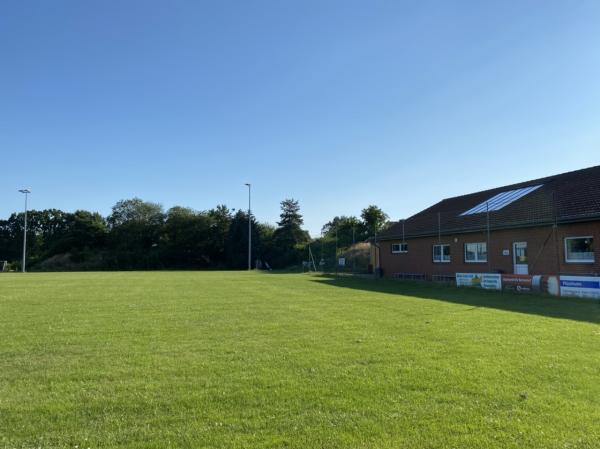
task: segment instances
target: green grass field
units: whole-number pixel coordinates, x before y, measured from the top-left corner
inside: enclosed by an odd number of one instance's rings
[[[231,272],[0,274],[0,448],[328,448],[599,448],[600,442],[600,306],[596,303],[384,281],[304,275]]]

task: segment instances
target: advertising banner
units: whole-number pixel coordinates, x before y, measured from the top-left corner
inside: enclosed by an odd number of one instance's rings
[[[455,278],[456,276],[456,282],[457,286],[462,287],[481,287],[481,273],[456,273]]]
[[[493,273],[484,273],[482,276],[482,280],[481,284],[482,288],[486,289],[501,290],[501,275]]]
[[[457,286],[477,287],[487,289],[501,290],[501,275],[492,273],[456,273],[456,282]]]
[[[536,285],[536,280],[539,279],[540,285],[541,292],[545,292],[555,296],[560,296],[560,289],[559,280],[558,276],[549,275],[551,276],[534,276],[534,288]]]
[[[572,296],[584,298],[589,298],[600,299],[600,277],[572,276],[564,276],[560,275],[560,292],[561,296]]]
[[[530,292],[533,288],[533,276],[529,275],[509,274],[502,274],[502,286],[504,289],[517,291],[520,292]],[[539,286],[539,280],[535,283]]]

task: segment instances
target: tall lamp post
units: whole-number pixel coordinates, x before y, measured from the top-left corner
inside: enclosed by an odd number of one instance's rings
[[[252,242],[251,235],[251,184],[249,183],[245,183],[245,184],[248,188],[248,268],[249,272],[252,268],[251,255],[251,240]]]
[[[27,230],[27,212],[28,194],[32,192],[28,189],[20,189],[19,192],[25,194],[25,198],[24,219],[24,228],[23,243],[22,266],[22,272],[25,273],[26,271],[26,252]]]

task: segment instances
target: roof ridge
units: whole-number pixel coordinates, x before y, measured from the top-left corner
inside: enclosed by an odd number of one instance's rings
[[[533,222],[561,220],[574,215],[578,217],[600,217],[600,165],[579,169],[467,194],[446,198],[406,218],[394,221],[391,227],[382,232],[382,236],[398,233],[398,225],[404,221],[407,225],[406,232],[411,233],[435,230],[439,227],[457,229],[470,229],[481,224],[482,217],[477,213],[469,214],[465,213],[499,195],[504,195],[502,199],[513,191],[523,190],[532,190],[526,194],[498,209],[490,208],[495,224],[503,223],[507,225],[514,225],[516,221]],[[529,189],[540,185],[539,189]]]
[[[594,169],[600,169],[600,165],[596,165],[589,167],[570,171],[547,176],[540,178],[535,179],[497,187],[492,188],[469,193],[450,197],[444,198],[436,203],[436,205],[445,201],[477,194],[480,194],[497,190],[502,189],[514,188],[518,186],[527,187],[526,184],[541,183],[543,184],[554,179],[555,178],[562,177],[567,175],[571,175],[577,172],[581,172]]]

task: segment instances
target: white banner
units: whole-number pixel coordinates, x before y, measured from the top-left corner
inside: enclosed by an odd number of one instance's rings
[[[484,273],[482,279],[481,284],[482,288],[486,289],[501,290],[502,283],[501,282],[501,274],[491,273]]]
[[[586,298],[600,299],[600,277],[572,276],[564,276],[560,275],[560,292],[561,296],[572,296]]]

